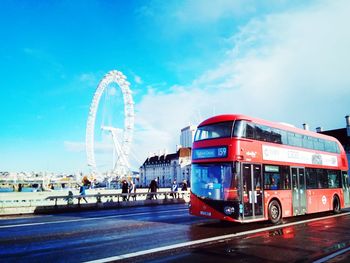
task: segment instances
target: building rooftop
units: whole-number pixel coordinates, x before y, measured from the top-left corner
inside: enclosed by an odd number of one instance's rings
[[[170,154],[166,154],[160,155],[161,156],[156,155],[152,157],[147,158],[143,164],[143,166],[145,165],[154,164],[158,164],[169,163],[173,160],[186,157],[190,157],[191,155],[191,148],[181,148],[175,153]]]

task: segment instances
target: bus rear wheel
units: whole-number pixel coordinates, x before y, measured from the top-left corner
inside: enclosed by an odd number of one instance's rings
[[[268,211],[269,221],[274,224],[278,224],[281,220],[282,215],[281,212],[281,207],[279,203],[275,200],[274,200],[269,203]]]
[[[339,198],[336,196],[333,198],[333,213],[337,214],[340,213],[341,210]]]

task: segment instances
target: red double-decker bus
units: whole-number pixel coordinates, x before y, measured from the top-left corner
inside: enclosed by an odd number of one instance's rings
[[[348,174],[348,164],[346,154],[342,146],[335,138],[283,124],[275,123],[242,115],[220,115],[205,120],[198,126],[195,136],[192,153],[191,191],[190,213],[199,216],[237,222],[249,222],[263,220],[269,220],[273,223],[279,223],[283,217],[287,217],[331,210],[338,214],[342,208],[350,206],[350,196]]]

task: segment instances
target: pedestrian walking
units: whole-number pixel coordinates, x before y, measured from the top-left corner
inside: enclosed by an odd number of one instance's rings
[[[182,184],[182,189],[181,187],[182,194],[183,199],[185,196],[185,192],[187,192],[188,191],[187,182],[185,179]]]
[[[131,196],[135,202],[136,198],[136,187],[135,183],[131,180],[129,186],[129,197]]]
[[[172,194],[174,198],[177,198],[178,196],[178,185],[176,180],[173,181],[172,190]]]
[[[85,189],[85,185],[81,185],[79,191],[79,193],[81,197],[78,198],[78,204],[80,204],[80,200],[83,199],[84,199],[84,200],[87,204],[88,202],[85,197],[86,195]]]

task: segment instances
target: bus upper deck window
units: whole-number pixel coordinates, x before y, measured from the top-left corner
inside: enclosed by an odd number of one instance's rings
[[[233,136],[236,137],[245,137],[245,121],[241,120],[237,120],[239,121],[235,121],[234,126]]]

